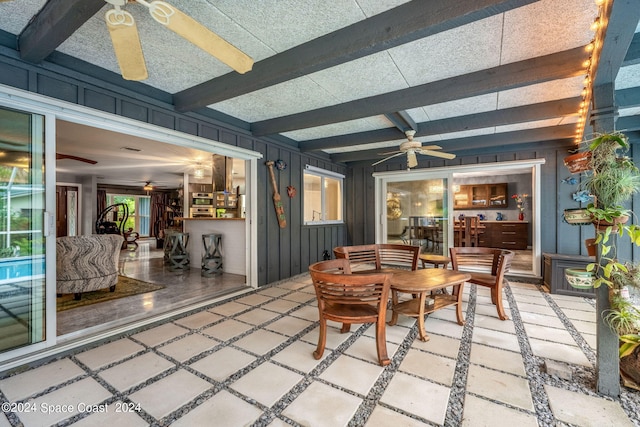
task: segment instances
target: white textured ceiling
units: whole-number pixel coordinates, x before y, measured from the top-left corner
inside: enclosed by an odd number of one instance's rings
[[[595,35],[590,26],[599,11],[593,0],[542,0],[418,40],[227,100],[211,104],[210,108],[250,123],[308,111],[412,87],[498,66],[587,45]],[[245,0],[168,0],[172,4],[192,16],[248,54],[257,62],[314,39],[405,3],[403,0]],[[172,94],[229,73],[231,69],[153,21],[144,6],[129,3],[126,7],[136,19],[149,74],[145,84]],[[409,116],[418,123],[579,96],[583,88],[584,76],[570,78],[407,109]],[[60,52],[117,73],[119,69],[104,22],[104,12],[111,7],[107,5],[57,48]],[[388,128],[395,126],[382,114],[371,117],[286,132],[281,135],[296,141],[302,141]],[[420,141],[439,141],[444,147],[449,139],[576,123],[577,112],[551,119],[421,137]],[[0,29],[18,35],[46,0],[17,0],[0,3]],[[616,82],[618,88],[640,86],[640,64],[622,68]],[[328,153],[395,147],[403,140],[390,141],[331,149]]]

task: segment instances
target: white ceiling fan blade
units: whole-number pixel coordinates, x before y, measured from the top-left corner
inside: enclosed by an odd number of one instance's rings
[[[440,152],[429,150],[421,149],[419,152],[420,154],[432,156],[450,160],[455,158],[456,156],[455,154],[449,153]]]
[[[395,154],[385,158],[372,164],[372,166],[374,166],[386,161],[390,159],[401,155],[405,153],[402,152],[399,152]]]
[[[422,146],[421,149],[432,150],[438,150],[442,149],[442,147],[437,145],[430,145],[426,146]]]
[[[221,61],[239,73],[243,74],[252,69],[253,61],[249,56],[192,18],[166,2],[160,1],[153,1],[149,3],[143,0],[135,0],[139,3],[149,8],[149,12],[154,19],[190,42]]]
[[[133,16],[129,13],[117,7],[106,13],[105,18],[121,73],[124,79],[137,81],[147,79],[148,75],[137,29]]]
[[[395,151],[380,153],[377,154],[380,155],[389,155],[394,154],[401,153],[403,152],[399,150],[395,150]]]
[[[412,168],[418,165],[417,159],[415,151],[411,150],[409,151],[407,151],[407,164],[408,168]]]

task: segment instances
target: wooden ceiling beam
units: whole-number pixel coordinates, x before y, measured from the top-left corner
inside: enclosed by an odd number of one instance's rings
[[[390,121],[404,134],[406,131],[411,130],[418,131],[418,125],[410,116],[406,111],[402,110],[397,112],[384,114],[386,118]]]
[[[435,135],[468,130],[548,119],[577,113],[581,100],[580,96],[558,100],[473,114],[426,122],[418,123],[416,137]],[[369,131],[299,142],[299,149],[304,152],[346,147],[402,139],[403,135],[393,128]]]
[[[99,11],[105,4],[103,0],[49,0],[39,12],[29,23],[19,36],[18,43],[21,59],[33,63],[40,63],[89,19]]]
[[[286,81],[322,70],[476,21],[535,2],[540,0],[458,0],[454,2],[414,0],[264,59],[255,63],[251,72],[240,74],[232,72],[182,91],[174,95],[174,106],[179,112],[191,111]]]
[[[262,136],[363,118],[406,109],[414,108],[511,89],[548,81],[584,75],[585,71],[583,63],[587,57],[584,46],[568,50],[499,66],[391,92],[313,110],[252,123],[251,130],[254,136]]]
[[[503,148],[509,146],[520,144],[546,142],[544,141],[565,140],[574,137],[575,131],[575,124],[564,125],[493,134],[439,141],[437,143],[443,147],[443,151],[455,153],[462,150],[476,150],[499,146]],[[337,162],[347,162],[369,160],[381,160],[379,153],[383,150],[377,150],[366,150],[331,154],[331,160]]]
[[[622,65],[623,67],[633,65],[640,63],[640,33],[635,33],[632,40],[628,50],[624,58]]]
[[[620,108],[626,108],[640,106],[640,87],[633,87],[631,88],[623,89],[615,91],[615,101],[616,105]]]

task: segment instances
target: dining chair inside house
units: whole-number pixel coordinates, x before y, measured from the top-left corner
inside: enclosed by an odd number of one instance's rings
[[[498,317],[502,320],[509,319],[504,310],[502,295],[502,290],[505,273],[509,271],[514,254],[512,251],[490,248],[468,247],[454,247],[450,248],[450,253],[452,269],[458,271],[463,270],[471,275],[471,279],[467,282],[474,284],[491,288],[491,301],[496,306]],[[478,271],[468,270],[469,267],[473,268],[482,267],[490,271]]]
[[[479,237],[483,232],[483,226],[480,224],[479,217],[475,216],[465,216],[463,221],[455,222],[454,233],[455,231],[454,246],[459,247],[463,246],[466,247],[479,247]]]
[[[317,348],[313,353],[314,358],[318,360],[322,358],[326,343],[327,321],[334,321],[342,324],[341,333],[349,332],[351,323],[376,323],[376,347],[379,365],[385,366],[390,363],[386,346],[386,316],[391,280],[391,274],[382,273],[360,274],[351,274],[349,260],[340,258],[332,260],[318,262],[309,267],[310,273],[316,294],[319,316],[319,335]]]

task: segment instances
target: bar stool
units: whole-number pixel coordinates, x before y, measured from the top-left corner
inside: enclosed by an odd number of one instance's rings
[[[222,234],[203,234],[202,238],[204,249],[201,264],[201,276],[210,277],[214,275],[218,275],[223,273],[223,259],[221,250],[222,250]]]
[[[186,248],[187,248],[189,237],[189,233],[184,233],[176,231],[170,231],[165,235],[164,256],[164,262],[169,265],[170,270],[180,270],[189,268],[190,259]]]

